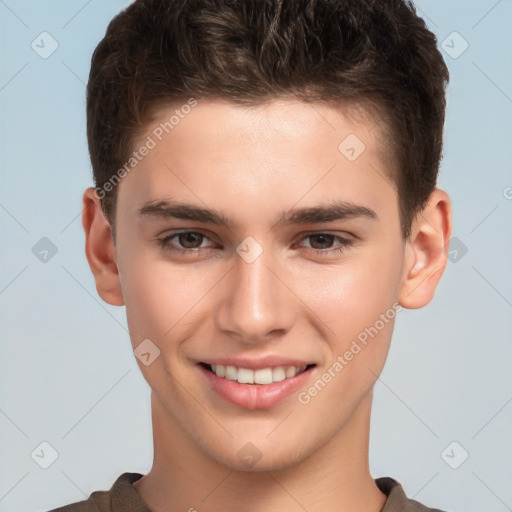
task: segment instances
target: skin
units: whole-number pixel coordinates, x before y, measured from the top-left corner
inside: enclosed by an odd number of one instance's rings
[[[125,305],[133,350],[148,337],[160,349],[160,355],[149,365],[138,364],[152,391],[151,399],[154,440],[153,469],[133,486],[153,512],[239,510],[268,511],[378,512],[387,500],[375,484],[368,467],[369,426],[373,387],[388,354],[394,321],[389,321],[347,365],[306,405],[300,403],[296,392],[271,408],[253,410],[230,404],[206,385],[196,362],[224,356],[259,357],[271,354],[297,358],[315,363],[303,392],[324,374],[365,328],[372,325],[397,302],[405,308],[421,308],[430,302],[447,262],[447,246],[451,231],[451,205],[446,193],[436,188],[424,210],[414,220],[408,241],[401,236],[397,191],[390,181],[375,119],[346,117],[340,108],[319,104],[308,105],[292,99],[280,99],[251,110],[222,100],[203,100],[119,183],[115,241],[92,188],[85,191],[83,221],[86,238],[86,252],[99,295],[109,304]],[[308,224],[276,225],[276,218],[292,209],[323,205],[336,200],[370,209],[376,214]],[[142,206],[164,200],[185,202],[199,207],[219,210],[233,223],[232,227],[138,213]],[[353,132],[367,147],[352,163],[337,148]],[[249,235],[259,243],[264,252],[250,264],[238,255],[236,248]],[[175,236],[168,245],[190,251],[186,254],[174,253],[158,245],[157,240],[183,228],[203,235],[189,240]],[[237,452],[251,442],[262,457],[248,468]],[[139,141],[143,141],[158,123],[169,118],[176,106],[160,110]],[[325,232],[352,241],[343,247],[337,239],[317,237]]]

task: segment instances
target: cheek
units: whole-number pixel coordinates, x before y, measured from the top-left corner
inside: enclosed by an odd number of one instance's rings
[[[401,256],[399,246],[394,250],[388,250],[387,254],[377,251],[359,252],[357,256],[348,258],[339,265],[319,266],[312,271],[306,271],[294,277],[296,293],[315,314],[316,322],[333,347],[341,350],[347,342],[355,337],[364,329],[371,326],[392,307],[397,299],[400,286],[401,270],[400,260]]]
[[[400,274],[392,265],[385,267],[381,258],[374,261],[367,260],[351,267],[349,271],[344,272],[339,268],[331,271],[329,278],[310,286],[307,293],[311,301],[307,303],[322,321],[316,324],[322,329],[329,356],[310,387],[303,389],[297,398],[304,417],[321,428],[334,430],[349,419],[363,399],[368,394],[382,370],[388,353],[395,319],[399,307],[396,302]]]
[[[192,337],[201,322],[211,319],[206,313],[214,308],[212,301],[216,298],[215,289],[226,269],[214,265],[174,264],[163,258],[155,258],[153,251],[133,251],[119,263],[119,267],[126,308],[126,313],[130,334],[134,348],[141,340],[149,338],[162,348],[177,344],[172,340],[186,340]]]
[[[147,252],[134,253],[119,262],[119,266],[129,328],[133,344],[137,344],[141,340],[147,338],[151,339],[161,346],[179,329],[180,333],[194,315],[195,308],[204,299],[205,293],[211,286],[209,273],[204,270],[193,270],[191,265],[186,270],[161,259],[156,259]]]

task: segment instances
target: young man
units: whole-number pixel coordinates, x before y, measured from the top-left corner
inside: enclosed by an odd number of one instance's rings
[[[447,261],[446,250],[451,231],[450,199],[435,186],[441,155],[447,71],[432,34],[408,2],[400,0],[235,0],[138,0],[113,19],[93,56],[87,96],[88,139],[96,186],[85,191],[83,219],[87,256],[100,297],[111,305],[125,305],[132,346],[143,375],[150,386],[154,440],[154,462],[149,474],[123,473],[108,491],[96,491],[86,500],[56,510],[63,511],[137,512],[218,511],[398,512],[434,510],[408,499],[399,483],[390,478],[372,479],[368,463],[369,429],[373,387],[385,363],[396,315],[401,308],[421,308],[430,302]]]

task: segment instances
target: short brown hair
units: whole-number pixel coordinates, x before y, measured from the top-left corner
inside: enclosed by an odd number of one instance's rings
[[[445,88],[449,78],[448,70],[437,46],[436,38],[416,12],[411,1],[400,0],[137,0],[110,21],[105,36],[94,51],[87,90],[87,136],[96,187],[102,188],[125,163],[133,150],[134,141],[146,124],[150,113],[155,107],[191,96],[195,98],[223,98],[239,104],[256,105],[284,96],[294,96],[298,99],[350,105],[366,105],[380,114],[389,151],[394,163],[390,172],[398,190],[402,233],[408,237],[413,216],[423,208],[436,183],[441,158],[445,109]],[[102,208],[112,226],[115,219],[116,187],[108,187],[109,193],[103,191]]]

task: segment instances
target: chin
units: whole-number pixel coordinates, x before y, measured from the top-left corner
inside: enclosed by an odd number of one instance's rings
[[[291,469],[298,465],[308,457],[304,450],[304,445],[297,449],[280,445],[278,449],[274,447],[262,447],[260,450],[254,443],[248,442],[233,455],[231,451],[230,455],[218,453],[210,453],[209,456],[214,459],[217,463],[233,471],[252,473],[275,472]]]

